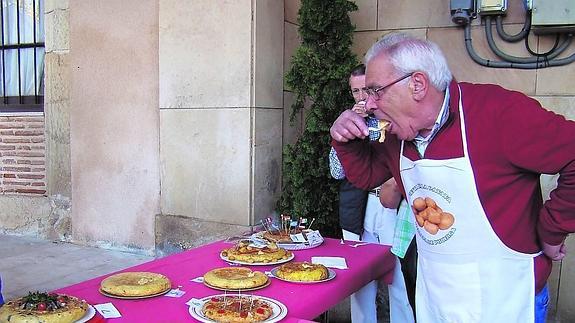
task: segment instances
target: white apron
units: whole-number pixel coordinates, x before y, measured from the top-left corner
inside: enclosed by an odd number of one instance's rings
[[[538,254],[526,254],[515,251],[505,246],[493,230],[480,201],[475,183],[474,175],[469,158],[460,90],[459,91],[459,111],[464,157],[445,160],[436,160],[424,159],[413,161],[403,156],[404,143],[401,144],[400,163],[400,172],[409,204],[413,205],[414,199],[418,197],[430,197],[446,212],[453,214],[455,221],[451,227],[433,234],[416,224],[418,256],[416,291],[416,321],[425,323],[444,322],[459,322],[463,323],[480,322],[490,323],[497,322],[534,322],[534,302],[535,292],[534,263],[533,258]]]

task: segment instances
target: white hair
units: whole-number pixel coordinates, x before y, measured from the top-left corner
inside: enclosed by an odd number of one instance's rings
[[[385,54],[385,57],[397,71],[406,74],[418,71],[425,73],[428,77],[432,85],[439,91],[444,91],[448,86],[452,79],[452,75],[447,63],[445,57],[439,47],[434,43],[430,41],[420,39],[408,34],[402,33],[389,33],[373,45],[368,51],[365,56],[364,61],[366,65],[372,60],[381,54]]]

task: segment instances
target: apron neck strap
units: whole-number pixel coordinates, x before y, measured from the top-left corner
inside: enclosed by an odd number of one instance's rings
[[[459,85],[457,85],[458,87],[458,92],[459,96],[458,101],[458,107],[460,118],[460,124],[461,132],[463,147],[463,152],[465,157],[469,156],[468,155],[468,149],[466,131],[463,111],[462,104],[462,98],[461,89]],[[400,150],[400,157],[404,156],[403,155],[404,147],[404,140],[401,141]],[[449,109],[449,107],[446,108]]]

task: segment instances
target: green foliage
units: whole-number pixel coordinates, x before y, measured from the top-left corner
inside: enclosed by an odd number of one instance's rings
[[[351,51],[354,27],[349,19],[349,12],[357,10],[357,6],[353,2],[345,0],[303,0],[298,14],[299,30],[302,41],[292,60],[292,66],[286,76],[287,85],[294,93],[295,101],[292,106],[291,121],[304,107],[305,102],[308,106],[305,111],[305,127],[303,133],[295,144],[285,146],[283,158],[283,175],[284,181],[281,199],[277,202],[279,212],[297,217],[316,218],[313,228],[319,228],[323,235],[335,237],[340,235],[338,220],[338,189],[339,183],[330,177],[328,156],[330,148],[330,139],[329,128],[342,110],[352,104],[352,99],[349,93],[348,77],[351,70],[358,63],[356,57]]]

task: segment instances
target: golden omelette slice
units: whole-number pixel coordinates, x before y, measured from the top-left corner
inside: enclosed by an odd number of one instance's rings
[[[165,276],[157,273],[147,272],[125,272],[109,276],[101,282],[101,290],[106,293],[118,296],[135,297],[155,295],[166,291],[171,288],[171,281]]]

